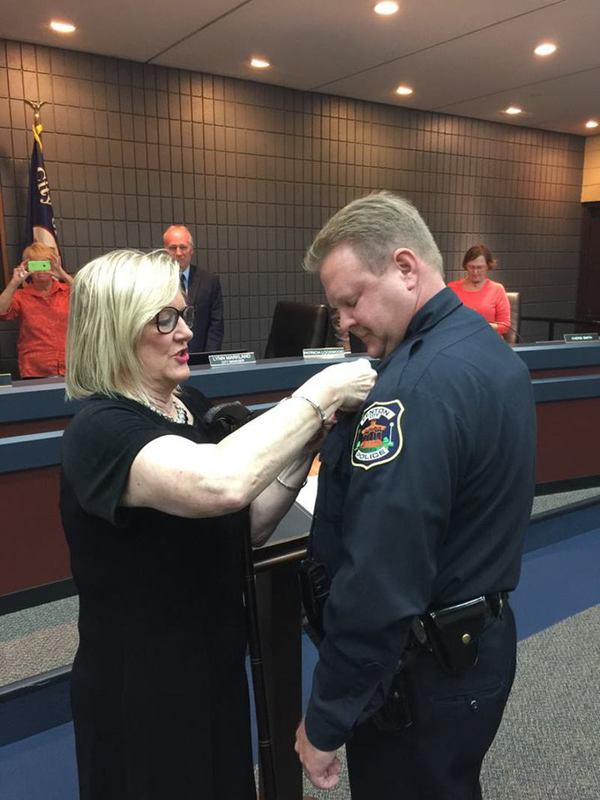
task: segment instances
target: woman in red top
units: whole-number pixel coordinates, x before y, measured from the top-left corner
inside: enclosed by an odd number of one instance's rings
[[[496,262],[487,246],[479,244],[468,249],[463,259],[463,267],[466,272],[465,278],[460,280],[452,281],[448,285],[457,295],[464,305],[480,313],[501,336],[507,333],[511,328],[510,307],[506,292],[502,284],[491,280],[488,276],[488,271],[494,268]]]
[[[0,295],[0,320],[19,320],[19,337],[17,343],[19,371],[21,378],[29,378],[65,375],[65,349],[71,277],[62,267],[61,260],[54,248],[38,243],[33,243],[23,250],[23,261],[14,269],[12,277],[5,290]],[[51,270],[29,272],[28,263],[34,260],[50,260]]]

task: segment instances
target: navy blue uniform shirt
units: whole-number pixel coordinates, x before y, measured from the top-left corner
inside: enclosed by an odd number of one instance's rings
[[[321,646],[306,718],[307,737],[316,748],[333,751],[349,738],[353,726],[370,716],[382,703],[407,640],[411,618],[428,610],[494,592],[512,590],[518,582],[523,541],[529,518],[534,487],[535,410],[529,372],[523,363],[480,315],[464,307],[450,289],[441,290],[414,316],[403,341],[378,367],[379,378],[359,413],[343,415],[320,451],[322,464],[311,538],[311,556],[326,565],[332,581],[324,615],[325,638]]]

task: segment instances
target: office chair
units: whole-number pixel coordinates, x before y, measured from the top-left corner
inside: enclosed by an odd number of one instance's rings
[[[520,292],[506,292],[509,301],[511,318],[510,329],[504,336],[506,342],[512,345],[518,343],[519,339],[520,317]]]
[[[324,305],[313,305],[298,301],[278,301],[275,307],[270,331],[265,351],[264,358],[271,358],[302,356],[302,348],[315,348],[325,346],[329,324],[329,309]]]

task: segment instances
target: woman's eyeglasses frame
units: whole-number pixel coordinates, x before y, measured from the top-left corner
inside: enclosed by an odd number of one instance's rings
[[[190,329],[193,329],[195,310],[194,305],[187,305],[181,310],[173,306],[167,306],[163,308],[155,315],[154,320],[158,332],[165,335],[173,332],[177,326],[180,317]],[[165,311],[173,312],[167,320],[161,323],[160,318]]]

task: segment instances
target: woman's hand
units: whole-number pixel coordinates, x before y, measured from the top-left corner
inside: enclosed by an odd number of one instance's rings
[[[348,368],[348,372],[342,376],[346,383],[343,385],[344,399],[340,405],[340,409],[346,411],[352,410],[358,408],[364,401],[373,387],[377,379],[377,373],[372,367],[368,359],[361,358],[344,364],[336,365],[329,369]]]
[[[377,373],[373,370],[368,360],[364,358],[330,366],[313,376],[294,392],[292,396],[306,397],[316,402],[321,407],[328,418],[338,409],[345,410],[353,410],[362,404],[372,388],[377,377]]]
[[[11,281],[15,289],[22,285],[29,275],[26,261],[23,261],[14,269],[12,274]]]
[[[73,277],[63,269],[61,256],[57,253],[50,256],[51,266],[50,274],[55,278],[69,284],[73,284]]]
[[[13,285],[16,290],[26,281],[29,276],[29,271],[27,268],[27,261],[21,261],[18,267],[15,267],[10,281]]]
[[[19,287],[25,281],[29,274],[26,260],[15,267],[10,279],[5,288],[0,294],[0,314],[5,314],[10,308],[14,294]]]

